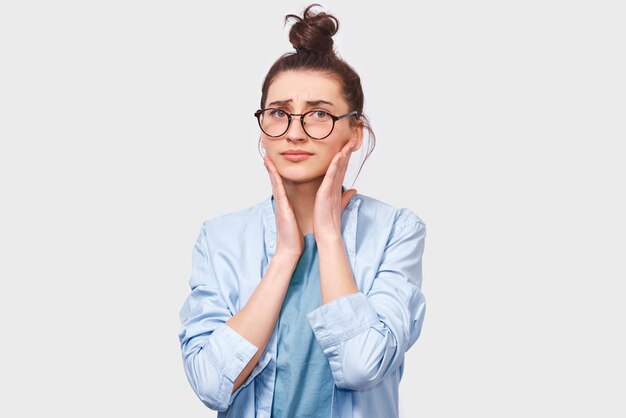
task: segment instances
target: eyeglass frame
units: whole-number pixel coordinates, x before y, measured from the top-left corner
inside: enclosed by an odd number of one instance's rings
[[[289,130],[292,120],[292,116],[299,116],[299,118],[302,128],[306,135],[315,140],[321,140],[326,138],[332,134],[336,122],[342,119],[352,116],[360,117],[358,111],[352,111],[342,115],[336,116],[327,111],[318,109],[312,110],[299,114],[295,114],[287,112],[285,110],[278,108],[266,108],[257,110],[254,114],[261,130],[264,134],[272,138],[277,138],[286,134]],[[304,116],[317,111],[323,111],[333,120],[333,124],[329,133],[325,137],[318,138],[311,136],[307,131],[304,125]],[[285,131],[279,135],[270,135],[264,131],[261,124],[260,115],[264,112],[272,109],[284,111],[288,118],[288,122]]]

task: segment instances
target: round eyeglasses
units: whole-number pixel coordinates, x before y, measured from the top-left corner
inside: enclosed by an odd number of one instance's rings
[[[304,132],[311,138],[319,140],[328,137],[332,132],[336,121],[352,116],[358,117],[358,111],[353,111],[339,116],[335,116],[323,110],[313,110],[300,114],[289,113],[281,109],[275,108],[268,108],[261,110],[257,110],[254,114],[263,133],[270,137],[279,137],[284,135],[289,129],[293,116],[298,116]]]

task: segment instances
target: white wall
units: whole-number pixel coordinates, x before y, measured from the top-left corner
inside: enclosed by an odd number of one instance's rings
[[[423,334],[408,355],[400,399],[403,417],[485,417],[622,416],[625,363],[623,283],[625,279],[624,154],[626,98],[623,9],[617,1],[573,2],[548,0],[519,2],[457,1],[389,3],[329,1],[320,2],[340,19],[337,51],[362,74],[367,108],[379,142],[356,185],[359,192],[415,211],[428,225],[423,288],[429,304]],[[0,416],[21,416],[214,416],[196,398],[184,377],[178,344],[178,311],[188,291],[192,247],[202,220],[251,205],[268,196],[271,190],[256,147],[258,128],[252,114],[258,107],[261,80],[274,59],[290,50],[283,15],[300,12],[307,2],[126,1],[4,2],[0,7],[0,306],[3,331]]]

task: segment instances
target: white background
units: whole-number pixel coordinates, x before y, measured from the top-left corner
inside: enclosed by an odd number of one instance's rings
[[[428,224],[423,288],[428,304],[423,334],[408,354],[401,389],[402,417],[625,417],[624,258],[626,233],[624,187],[626,83],[624,10],[618,1],[543,1],[321,2],[341,20],[336,50],[361,73],[367,109],[379,143],[355,185],[359,192],[414,211]],[[62,416],[69,417],[214,417],[194,395],[184,376],[177,337],[179,309],[187,293],[193,244],[203,220],[251,205],[269,196],[271,189],[257,149],[258,128],[252,115],[259,105],[261,82],[273,60],[291,49],[283,22],[284,14],[301,12],[307,2],[298,2],[122,1],[5,1],[0,5],[0,300],[2,335],[0,371],[2,417]]]

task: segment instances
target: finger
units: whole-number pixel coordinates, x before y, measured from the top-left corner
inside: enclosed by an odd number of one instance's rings
[[[342,152],[346,153],[345,152],[352,149],[354,145],[355,142],[353,140],[349,140],[342,148]]]
[[[356,145],[356,141],[351,140],[347,143],[344,146],[340,152],[341,156],[342,156],[341,161],[343,163],[347,165],[351,156],[352,153]]]
[[[264,157],[264,162],[269,175],[272,187],[272,191],[275,197],[276,197],[278,189],[278,183],[279,179],[277,178],[275,166],[274,166],[272,161],[268,157]]]
[[[354,149],[356,145],[356,141],[354,140],[350,140],[344,145],[341,152],[346,156],[349,156],[352,152]]]
[[[285,190],[282,181],[282,177],[281,177],[272,161],[267,157],[265,157],[264,160],[266,159],[266,165],[270,174],[272,181],[272,187],[274,196],[280,205],[285,204],[289,205]]]
[[[336,177],[340,180],[338,181],[343,181],[348,168],[351,155],[354,145],[353,140],[344,147],[340,153],[341,157],[338,160],[336,171]]]
[[[341,161],[341,165],[342,175],[345,174],[346,171],[349,164],[350,158],[352,154],[352,150],[354,149],[354,144],[352,144],[345,152]]]
[[[320,189],[325,190],[326,188],[335,189],[340,188],[346,173],[351,153],[356,144],[356,141],[351,140],[343,146],[341,151],[336,154],[331,161],[326,173]]]
[[[265,161],[267,169],[272,181],[273,185],[278,185],[278,184],[281,180],[280,175],[278,175],[277,170],[275,166],[271,160],[270,161],[269,157],[265,157]]]
[[[342,196],[341,203],[341,210],[342,214],[343,212],[347,206],[352,197],[353,196],[357,193],[357,189],[349,189],[344,192]]]
[[[331,162],[327,171],[327,175],[330,172],[333,176],[340,166],[343,156],[341,152],[340,152],[335,155],[331,161]]]
[[[336,180],[337,175],[337,171],[341,157],[341,153],[337,153],[333,158],[327,170],[319,190],[318,189],[318,194],[322,190],[330,189],[336,186],[337,181]]]
[[[269,157],[264,157],[263,159],[265,167],[268,173],[270,180],[272,188],[273,194],[276,186],[276,180],[273,171],[273,165]]]
[[[351,149],[351,146],[346,146],[343,151],[340,151],[333,159],[326,174],[325,179],[328,178],[328,186],[336,189],[340,189],[346,173],[347,171],[349,161],[350,153],[344,154],[345,151]]]

